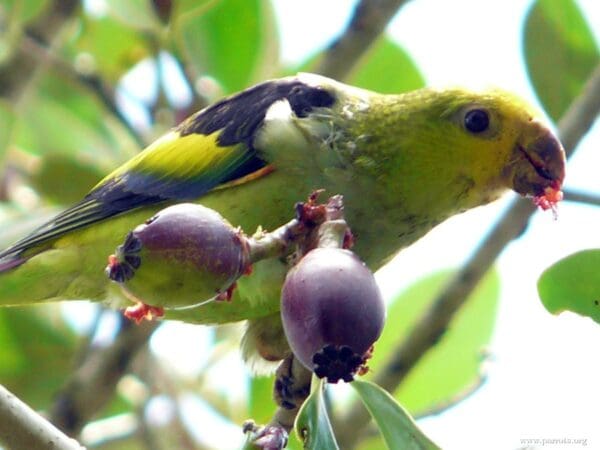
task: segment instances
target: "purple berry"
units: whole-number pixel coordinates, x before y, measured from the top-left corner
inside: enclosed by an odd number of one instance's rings
[[[248,251],[244,236],[215,211],[200,205],[185,203],[166,208],[128,234],[123,244],[117,248],[116,255],[109,258],[108,275],[114,281],[121,283],[127,292],[145,304],[170,308],[192,306],[219,295],[224,296],[248,267]]]
[[[285,333],[293,353],[304,365],[318,376],[334,383],[340,379],[351,381],[355,373],[361,369],[370,355],[371,348],[380,335],[384,324],[385,316],[385,308],[379,289],[371,272],[351,251],[334,248],[317,248],[306,254],[298,264],[289,271],[283,286],[281,312]]]

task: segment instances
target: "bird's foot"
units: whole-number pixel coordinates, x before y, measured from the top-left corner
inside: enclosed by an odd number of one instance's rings
[[[282,408],[288,410],[297,410],[308,396],[310,392],[310,388],[312,373],[305,368],[292,354],[282,361],[277,369],[273,393],[275,402]]]
[[[134,305],[126,308],[123,313],[125,317],[133,321],[137,324],[141,323],[144,320],[152,321],[153,320],[164,316],[164,309],[160,307],[151,306],[141,302],[139,302]]]
[[[234,291],[237,286],[237,282],[235,282],[226,290],[218,294],[215,299],[217,301],[224,301],[228,302],[231,301],[233,294]]]
[[[249,434],[249,439],[255,447],[257,447],[263,450],[281,450],[286,447],[288,440],[288,433],[281,425],[269,424],[265,426],[258,426],[251,420],[244,423],[243,428],[244,433]]]

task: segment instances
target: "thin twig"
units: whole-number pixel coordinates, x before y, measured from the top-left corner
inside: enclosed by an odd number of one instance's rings
[[[50,448],[58,450],[80,450],[85,449],[81,445],[61,432],[49,422],[16,397],[2,386],[0,384],[0,444],[11,450],[46,450]]]
[[[517,198],[459,272],[450,281],[443,292],[436,298],[431,307],[418,321],[409,334],[375,378],[374,382],[390,392],[394,392],[410,371],[419,361],[441,338],[454,315],[466,301],[471,293],[509,242],[519,237],[525,230],[532,214],[537,210],[531,202]],[[591,127],[600,111],[600,64],[593,72],[579,97],[575,99],[559,123],[558,131],[568,157],[572,155],[578,143]],[[357,444],[362,431],[369,420],[369,415],[364,409],[357,405],[348,409],[349,413],[338,421],[339,441],[341,448],[351,448]]]
[[[64,76],[76,82],[89,89],[112,115],[126,128],[138,145],[142,148],[146,145],[138,132],[131,124],[117,106],[115,102],[115,96],[114,89],[110,86],[98,75],[94,73],[87,74],[77,70],[73,65],[49,47],[45,46],[37,40],[25,35],[21,43],[21,50],[35,57],[37,61],[40,61],[60,72]]]
[[[166,371],[156,357],[149,352],[147,352],[143,369],[140,372],[140,377],[150,389],[153,395],[166,394],[173,401],[175,410],[172,419],[168,425],[174,436],[176,436],[177,448],[180,450],[208,450],[204,445],[195,442],[184,422],[184,415],[181,406],[177,400],[179,395],[182,390],[179,383],[173,378],[172,374]]]
[[[334,41],[325,53],[315,72],[341,80],[347,77],[360,59],[383,32],[388,24],[397,12],[408,0],[361,0],[355,9],[354,13],[348,26],[340,37]]]
[[[572,189],[564,189],[564,201],[575,202],[585,204],[593,206],[600,206],[600,195],[588,192],[581,191]]]

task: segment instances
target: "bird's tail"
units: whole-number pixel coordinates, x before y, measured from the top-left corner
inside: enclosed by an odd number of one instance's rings
[[[19,266],[24,263],[27,259],[14,254],[12,255],[7,255],[0,259],[0,274],[11,270]]]
[[[66,249],[51,249],[32,255],[23,255],[16,252],[3,255],[0,259],[0,307],[32,304],[55,300],[61,298],[64,293],[72,290],[77,282],[77,272],[81,262],[76,254]]]

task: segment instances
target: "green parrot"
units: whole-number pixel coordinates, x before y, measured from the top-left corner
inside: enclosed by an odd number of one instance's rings
[[[304,74],[263,82],[197,112],[102,180],[79,202],[0,253],[0,306],[77,299],[115,302],[122,306],[124,297],[119,285],[110,281],[104,273],[107,258],[124,239],[128,232],[167,206],[179,202],[198,202],[221,213],[230,223],[250,233],[259,226],[270,231],[293,217],[293,205],[318,188],[330,194],[343,194],[347,221],[356,239],[354,251],[374,270],[450,216],[492,201],[509,189],[534,198],[544,208],[558,200],[565,173],[565,154],[559,141],[541,120],[538,113],[516,97],[500,90],[473,92],[462,89],[423,89],[398,95],[384,95],[352,87],[319,75]],[[281,285],[288,268],[281,260],[258,261],[251,276],[241,277],[230,302],[208,302],[196,308],[167,311],[166,317],[195,323],[214,324],[250,320],[243,347],[247,360],[256,354],[268,360],[278,360],[286,350],[279,314]]]

